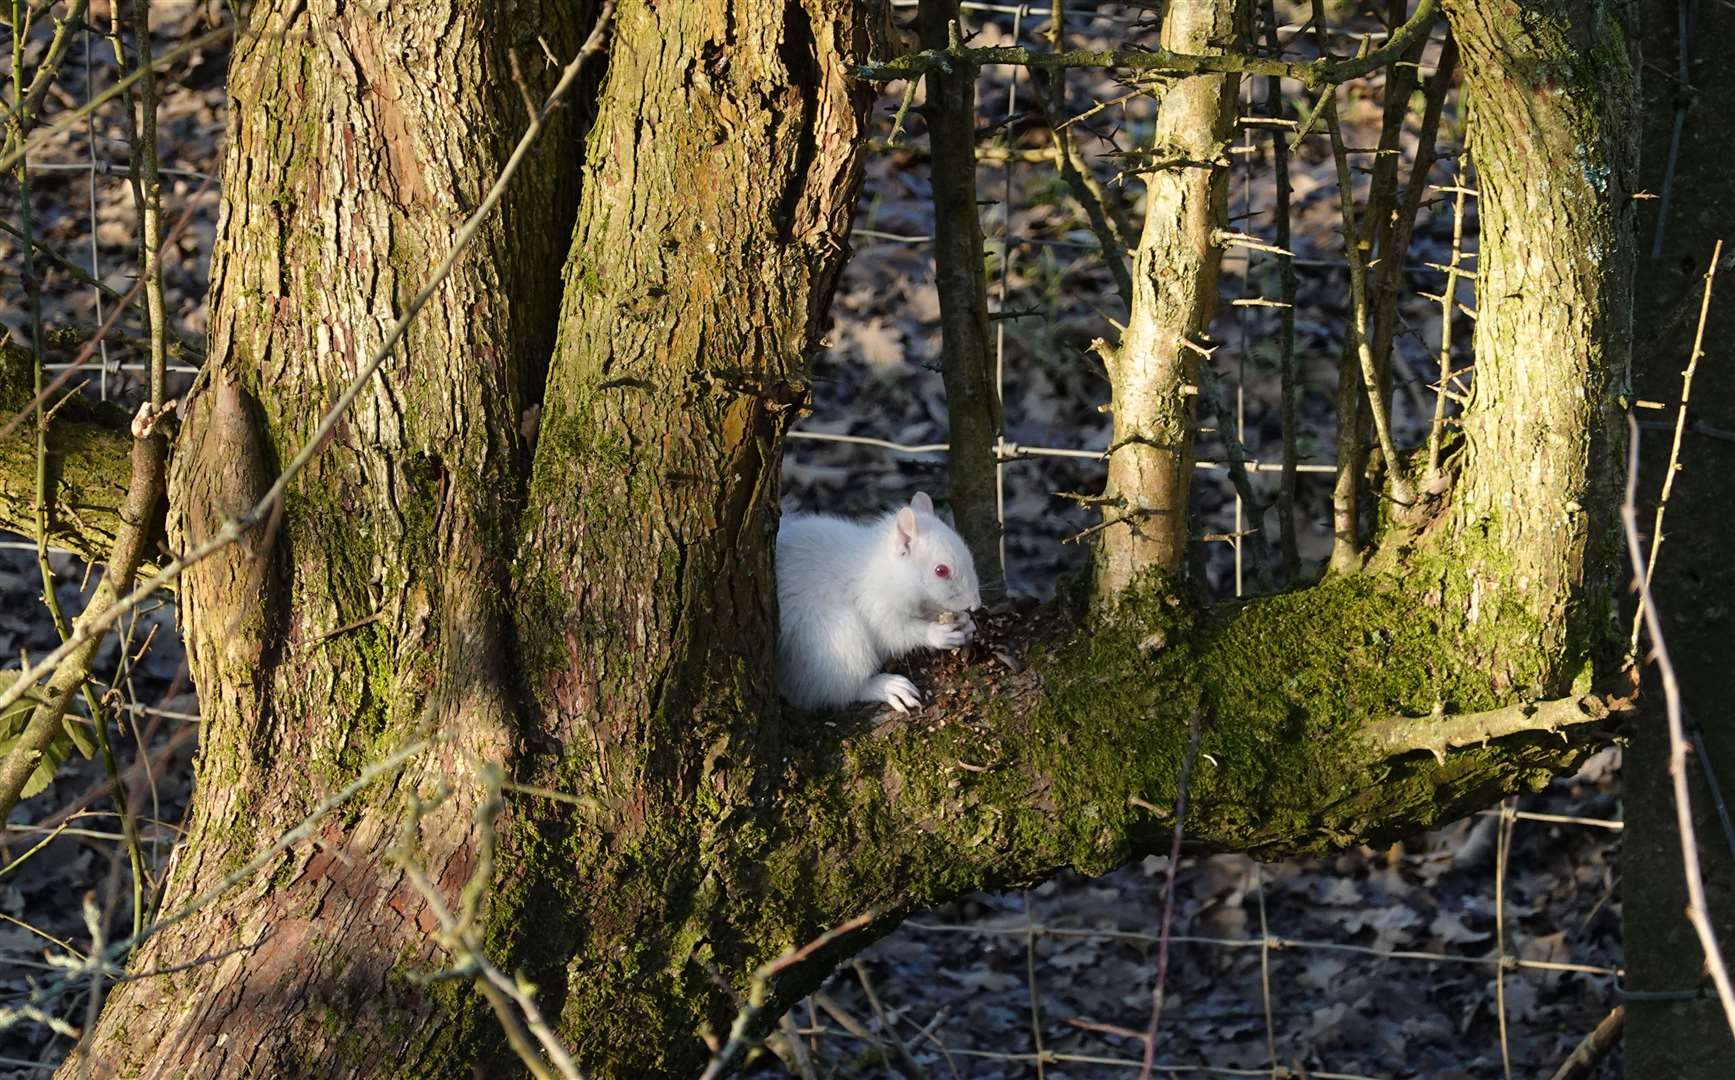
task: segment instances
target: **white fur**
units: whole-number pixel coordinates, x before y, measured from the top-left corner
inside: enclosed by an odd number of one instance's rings
[[[934,515],[929,497],[919,492],[908,506],[863,523],[825,515],[789,514],[783,516],[776,543],[777,582],[781,624],[778,645],[778,683],[786,699],[802,708],[838,707],[857,701],[884,702],[903,712],[920,706],[921,696],[912,682],[903,676],[880,673],[883,662],[919,648],[949,649],[965,645],[975,628],[966,613],[981,606],[977,577],[969,551],[955,531]],[[950,578],[938,578],[933,569],[942,563],[951,569]],[[937,621],[947,611],[963,616],[950,624]]]

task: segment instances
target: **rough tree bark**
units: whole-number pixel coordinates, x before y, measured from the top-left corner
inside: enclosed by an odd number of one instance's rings
[[[1095,554],[1094,575],[1098,599],[1111,600],[1153,568],[1178,576],[1184,567],[1189,541],[1189,498],[1201,356],[1210,352],[1205,336],[1215,309],[1229,174],[1228,146],[1235,132],[1239,75],[1207,74],[1178,79],[1163,95],[1152,142],[1143,233],[1134,256],[1132,301],[1126,330],[1117,346],[1101,348],[1110,381],[1113,417],[1103,529]],[[1209,55],[1246,47],[1253,8],[1252,0],[1174,0],[1164,18],[1160,45],[1174,52]]]
[[[226,903],[155,938],[137,959],[147,967],[257,945],[220,962],[114,991],[87,1056],[102,1073],[179,1077],[324,1075],[341,1062],[377,1061],[399,1075],[445,1075],[498,1036],[448,994],[411,984],[404,972],[438,965],[425,906],[383,854],[395,839],[404,794],[449,778],[459,791],[424,821],[422,850],[430,875],[444,887],[463,883],[475,853],[473,758],[503,759],[521,727],[505,597],[526,452],[519,417],[538,398],[560,294],[559,271],[576,201],[575,130],[563,122],[406,339],[287,498],[276,526],[183,577],[181,619],[204,719],[194,807],[169,882],[165,912],[210,886],[384,753],[425,727],[451,728],[459,735]],[[375,347],[494,178],[527,118],[509,66],[515,51],[534,95],[552,85],[537,39],[570,56],[585,30],[573,4],[522,0],[495,14],[493,4],[422,2],[365,8],[332,0],[254,4],[234,48],[229,81],[231,123],[210,298],[210,386],[194,400],[171,465],[169,544],[183,551],[255,500]]]
[[[481,761],[577,801],[510,794],[485,943],[499,966],[524,971],[584,1066],[595,1076],[692,1075],[736,1010],[727,979],[864,911],[872,921],[774,983],[767,1018],[907,912],[974,889],[1033,880],[1066,865],[1100,872],[1166,842],[1168,822],[1134,804],[1170,806],[1189,716],[1204,717],[1188,839],[1199,851],[1309,852],[1414,831],[1546,778],[1580,758],[1609,719],[1590,675],[1606,621],[1605,544],[1614,520],[1613,399],[1624,384],[1633,92],[1621,30],[1589,0],[1465,1],[1451,10],[1479,120],[1484,222],[1477,381],[1450,511],[1382,545],[1365,572],[1220,611],[1197,611],[1157,587],[1122,593],[1113,618],[1056,605],[1033,630],[1024,672],[966,665],[921,723],[817,722],[782,711],[771,686],[772,552],[781,434],[796,409],[844,250],[870,91],[846,70],[873,54],[882,6],[859,0],[636,0],[620,5],[611,64],[581,166],[574,131],[558,132],[266,531],[186,577],[182,613],[206,719],[195,801],[164,911],[231,871],[372,761],[430,729],[454,734],[240,888],[152,941],[134,961],[142,970],[213,959],[114,989],[86,1059],[119,1076],[446,1076],[511,1070],[498,1029],[466,982],[417,982],[439,964],[428,906],[387,858],[410,792],[434,802],[421,824],[419,858],[450,903],[473,869]],[[194,403],[173,459],[169,543],[181,550],[258,491],[373,345],[497,167],[524,115],[507,57],[571,52],[584,28],[567,4],[407,3],[365,15],[334,0],[281,0],[256,6],[230,72],[234,109],[213,285],[210,386]],[[1153,261],[1139,275],[1155,291],[1167,276]],[[535,445],[519,430],[540,401]],[[1177,5],[1178,27],[1212,13]],[[1181,202],[1204,214],[1208,183]],[[1191,351],[1152,338],[1153,356]],[[1193,243],[1180,266],[1215,257]]]

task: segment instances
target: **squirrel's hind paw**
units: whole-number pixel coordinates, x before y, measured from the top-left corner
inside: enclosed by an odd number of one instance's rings
[[[893,674],[881,674],[869,680],[863,697],[868,700],[885,702],[901,713],[920,709],[922,702],[920,691],[907,677]]]

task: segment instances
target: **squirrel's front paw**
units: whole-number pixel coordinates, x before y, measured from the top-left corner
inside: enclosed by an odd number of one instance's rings
[[[898,711],[905,712],[920,709],[922,702],[920,692],[914,684],[904,676],[892,674],[881,674],[870,680],[868,687],[869,692],[867,696],[872,700],[880,700],[889,704]]]
[[[931,648],[939,650],[956,649],[966,644],[972,639],[975,628],[973,622],[968,613],[956,613],[954,622],[936,622],[929,625],[927,633],[928,644]]]

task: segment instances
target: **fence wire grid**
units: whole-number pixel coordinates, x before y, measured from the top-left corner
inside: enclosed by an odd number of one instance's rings
[[[948,1030],[946,1008],[925,1015],[898,1005],[902,987],[869,976],[884,948],[853,965],[784,1018],[782,1050],[798,1069],[816,1074],[824,1058],[859,1059],[861,1072],[964,1076],[1110,1076],[1140,1069],[1142,1061],[1123,1051],[1140,1033],[1080,1016],[1066,1017],[1073,1031],[1107,1043],[1104,1053],[1056,1044],[1054,1003],[1046,1000],[1039,946],[1084,939],[1148,950],[1158,939],[1148,931],[1074,925],[1034,917],[1043,895],[1037,890],[982,901],[1003,907],[1000,917],[961,921],[934,913],[908,921],[898,941],[962,937],[1011,944],[1022,957],[1023,990],[1028,1004],[1028,1040],[1016,1048],[967,1047]],[[1474,952],[1400,948],[1272,932],[1267,915],[1267,878],[1275,870],[1250,862],[1258,928],[1241,936],[1180,932],[1169,941],[1198,951],[1257,956],[1260,988],[1248,1011],[1265,1051],[1255,1066],[1172,1059],[1159,1052],[1157,1074],[1355,1080],[1415,1074],[1393,1061],[1384,1073],[1336,1069],[1284,1036],[1278,1019],[1291,1009],[1273,971],[1283,956],[1320,955],[1368,965],[1466,969],[1492,981],[1490,996],[1499,1016],[1501,1069],[1487,1074],[1511,1076],[1517,1066],[1507,1048],[1506,998],[1510,979],[1570,977],[1582,981],[1603,1009],[1618,999],[1619,965],[1526,958],[1509,949],[1505,898],[1511,840],[1520,822],[1616,838],[1622,823],[1613,817],[1520,810],[1512,799],[1484,815],[1496,834],[1493,948]],[[60,229],[85,245],[79,257],[40,245],[39,273],[65,294],[82,287],[94,325],[101,325],[133,263],[98,238],[114,232],[99,207],[124,200],[126,140],[117,137],[111,116],[99,110],[52,149],[53,160],[32,161],[30,171],[46,180],[75,176],[85,178],[83,226]],[[983,75],[981,101],[1000,159],[984,152],[984,172],[998,172],[998,198],[985,216],[994,225],[992,298],[999,314],[1011,313],[1014,267],[1021,253],[1061,250],[1090,258],[1097,245],[1073,235],[1022,234],[1013,228],[1015,178],[1050,166],[1021,159],[1014,135],[1024,88],[1021,68],[1006,67]],[[1261,262],[1283,256],[1241,248],[1224,260],[1224,282],[1240,286],[1217,325],[1238,337],[1235,370],[1218,374],[1233,387],[1233,438],[1248,451],[1247,471],[1266,478],[1281,468],[1261,434],[1247,363],[1266,299],[1255,285]],[[1239,597],[1247,593],[1249,542],[1261,524],[1229,480],[1229,465],[1222,454],[1202,456],[1195,467],[1219,486],[1221,498],[1202,540],[1228,554],[1224,591]],[[946,441],[821,429],[883,418],[859,401],[855,416],[841,417],[824,409],[790,433],[796,462],[810,445],[931,459],[947,453]],[[1008,560],[1007,539],[1033,520],[1008,513],[1008,472],[1027,462],[1050,460],[1099,469],[1104,447],[1013,439],[1003,429],[995,444],[1004,570],[1029,582]],[[1030,42],[1050,17],[1050,5],[963,2],[971,31],[997,32],[1010,42]],[[1455,244],[1449,262],[1410,266],[1413,276],[1435,284],[1443,324],[1457,315],[1473,320],[1473,299],[1456,291],[1474,277],[1464,266],[1475,251]],[[1272,127],[1248,122],[1236,146],[1235,215],[1245,223],[1263,212],[1255,191],[1260,169],[1270,167],[1260,140]],[[103,400],[127,402],[146,366],[103,341],[86,387]],[[1063,9],[1068,33],[1125,32],[1138,7],[1106,4]],[[198,719],[182,697],[169,705],[146,705],[130,687],[130,668],[115,684],[129,719],[190,725]],[[859,250],[882,244],[920,249],[931,237],[921,232],[875,228],[870,212],[853,234]],[[95,96],[105,38],[87,25],[77,63],[85,101]],[[1460,226],[1475,189],[1461,167],[1442,156],[1448,168],[1435,187],[1457,205]],[[165,168],[165,206],[187,198],[208,173],[182,164]],[[1008,317],[995,321],[996,387],[1005,401],[1011,359]],[[0,1068],[29,1076],[52,1068],[57,1044],[50,1042],[36,1060],[0,1058]],[[160,806],[144,819],[162,858],[173,841],[175,828]],[[56,834],[112,845],[121,838],[111,830],[60,827]],[[1345,264],[1338,258],[1294,256],[1296,267],[1335,275]],[[1436,369],[1432,380],[1417,375],[1407,382],[1446,395],[1454,391]],[[15,942],[0,943],[6,965],[35,966]],[[1316,456],[1297,466],[1307,476],[1330,476],[1335,465]],[[0,239],[8,268],[22,264],[10,228]],[[190,249],[202,267],[215,228],[211,225]],[[1127,123],[1136,123],[1147,100],[1139,95],[1124,103]],[[184,386],[200,369],[178,361],[168,368]],[[38,838],[43,830],[21,822],[5,826],[15,836]],[[130,652],[156,631],[148,620],[138,623]],[[1187,1025],[1185,1001],[1172,1005],[1170,1027]],[[176,321],[187,337],[198,337],[185,305]],[[0,540],[0,548],[35,552],[35,544]],[[212,223],[217,196],[213,187],[201,216]],[[1304,24],[1291,22],[1279,29],[1287,38],[1299,36]],[[1416,418],[1431,412],[1431,402],[1412,401]],[[1586,925],[1608,901],[1612,886],[1584,919]],[[1468,351],[1448,343],[1444,347],[1448,362]],[[916,7],[916,0],[892,0],[899,12]],[[1253,101],[1244,85],[1244,112],[1251,116]],[[61,573],[74,569],[63,552]],[[141,748],[149,737],[134,727]],[[164,99],[183,91],[170,84]],[[1337,28],[1348,41],[1359,36]]]
[[[870,1074],[977,1076],[1116,1076],[1140,1072],[1143,1031],[1057,1011],[1048,983],[1071,979],[1071,969],[1045,969],[1038,947],[1082,940],[1156,950],[1158,934],[1116,927],[1067,925],[1033,917],[1029,892],[982,899],[989,911],[975,922],[919,917],[907,922],[882,960],[879,948],[840,971],[826,988],[791,1011],[773,1044],[785,1066],[811,1076],[815,1061],[855,1061]],[[1215,860],[1251,864],[1258,923],[1245,937],[1175,932],[1168,942],[1193,949],[1197,964],[1212,966],[1211,952],[1257,955],[1259,978],[1247,1003],[1262,1051],[1257,1060],[1232,1064],[1157,1052],[1155,1075],[1349,1079],[1429,1075],[1395,1054],[1319,1052],[1280,1031],[1288,991],[1272,974],[1275,957],[1317,955],[1391,971],[1401,968],[1471,971],[1486,980],[1486,1009],[1495,1016],[1490,1044],[1464,1053],[1465,1076],[1549,1075],[1620,999],[1619,963],[1526,958],[1511,949],[1508,894],[1509,850],[1520,821],[1588,834],[1586,842],[1611,858],[1623,824],[1611,816],[1520,809],[1515,798],[1477,816],[1493,832],[1492,947],[1478,952],[1386,947],[1272,932],[1267,923],[1266,869],[1239,856],[1186,864],[1198,871]],[[1035,573],[1008,556],[1007,543],[1023,529],[1053,534],[1040,517],[1008,515],[1008,470],[1049,458],[1074,463],[1101,488],[1107,442],[1099,430],[1096,445],[1010,438],[1023,398],[1009,395],[1009,329],[1018,310],[1011,279],[1018,254],[1060,250],[1088,258],[1101,255],[1100,244],[1078,237],[1077,226],[1047,235],[1015,227],[1015,177],[1054,171],[1045,151],[1021,150],[1013,133],[1029,90],[1023,68],[985,70],[978,80],[979,142],[978,177],[990,263],[996,378],[1006,423],[994,444],[1003,570],[1011,581],[1041,591]],[[1212,335],[1217,378],[1228,385],[1233,429],[1249,474],[1266,480],[1283,468],[1257,417],[1255,381],[1272,366],[1250,361],[1261,326],[1277,305],[1262,288],[1276,259],[1290,258],[1299,272],[1324,276],[1346,292],[1347,265],[1340,253],[1286,254],[1247,222],[1270,214],[1270,154],[1262,138],[1291,136],[1297,124],[1257,117],[1251,80],[1242,80],[1240,131],[1233,153],[1231,211],[1234,227],[1266,238],[1224,253],[1221,308]],[[1468,393],[1473,365],[1466,332],[1453,341],[1452,322],[1474,323],[1475,192],[1473,170],[1450,147],[1442,149],[1428,182],[1430,199],[1452,231],[1449,249],[1437,261],[1413,256],[1404,269],[1417,297],[1437,313],[1427,326],[1405,322],[1401,335],[1410,353],[1397,355],[1413,444],[1424,434],[1438,398],[1449,423]],[[996,941],[1024,954],[1024,965],[1008,965],[1020,984],[1005,993],[1028,998],[1028,1024],[1023,1036],[991,1048],[948,1036],[949,1006],[933,1009],[915,973],[899,977],[902,944],[946,937]],[[918,438],[891,437],[882,426],[900,417],[880,396],[851,400],[841,393],[836,400],[817,399],[813,415],[791,432],[790,458],[797,462],[825,445],[930,462],[916,473],[942,483],[931,463],[950,449],[938,430],[944,419],[903,425]],[[1221,501],[1201,508],[1199,541],[1217,550],[1211,581],[1221,595],[1248,595],[1253,539],[1271,519],[1271,505],[1249,506],[1231,479],[1225,438],[1202,419],[1201,448],[1216,444],[1219,453],[1202,452],[1194,468],[1219,492]],[[1587,1018],[1582,1030],[1560,1031],[1559,1058],[1551,1061],[1515,1059],[1509,1035],[1507,993],[1510,979],[1564,978],[1581,982]],[[965,3],[963,33],[997,35],[977,43],[1049,47],[1050,5]],[[873,171],[853,239],[860,254],[878,245],[926,250],[933,240],[930,229],[875,227],[886,175]],[[1114,33],[1125,43],[1132,7],[1065,8],[1067,34]],[[1329,542],[1329,516],[1319,484],[1313,511],[1299,527],[1312,530],[1317,560]],[[887,154],[904,154],[923,168],[920,127],[912,109],[904,146],[875,145]],[[875,485],[882,502],[901,497],[911,461]],[[1117,108],[1129,99],[1105,94],[1089,103],[1068,102],[1068,117],[1101,115],[1105,99]],[[1299,461],[1301,477],[1333,477],[1336,466],[1327,454]],[[1612,881],[1582,914],[1581,928],[1612,906]],[[1189,1026],[1188,1010],[1170,1003],[1163,1034]],[[1440,45],[1438,33],[1422,57],[1421,79],[1432,73]],[[888,92],[884,131],[892,131],[896,86]],[[1290,21],[1279,34],[1296,41],[1307,25]],[[802,483],[797,465],[796,499],[826,485]],[[1556,809],[1576,809],[1556,792],[1544,798]],[[1316,445],[1330,449],[1328,420],[1316,436]],[[1366,31],[1333,30],[1351,43],[1377,28]],[[1335,198],[1336,178],[1311,190]],[[1085,365],[1084,349],[1074,348],[1065,361]],[[1404,150],[1404,166],[1414,162],[1413,136]],[[895,8],[914,9],[917,0],[893,0]],[[1604,1069],[1618,1065],[1618,1053],[1603,1060]]]

